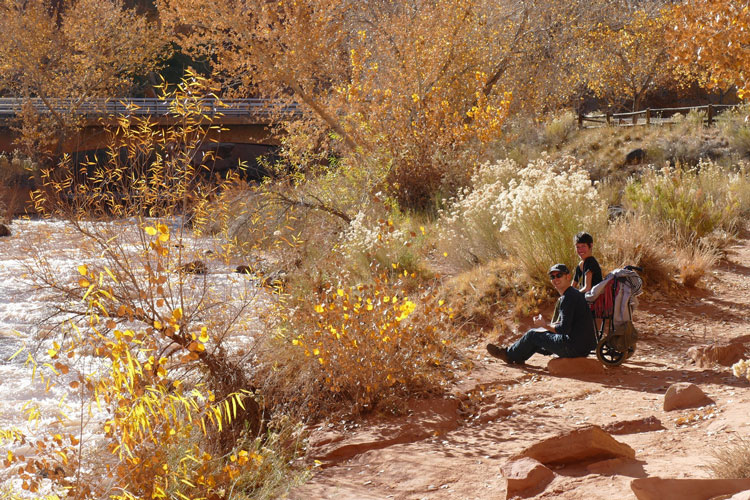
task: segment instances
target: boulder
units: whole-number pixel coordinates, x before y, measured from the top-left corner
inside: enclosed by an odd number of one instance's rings
[[[631,459],[635,458],[635,451],[628,445],[617,441],[600,427],[592,425],[565,433],[561,435],[546,439],[533,445],[511,459],[518,459],[524,457],[533,458],[546,465],[553,464],[557,465],[568,464],[592,460],[599,460],[622,457]]]
[[[548,468],[538,461],[532,458],[523,458],[510,461],[503,466],[501,470],[503,475],[507,481],[507,488],[506,499],[517,497],[529,497],[534,496],[542,492],[547,485],[551,482],[555,474]]]
[[[551,375],[560,376],[575,376],[593,374],[600,374],[604,373],[604,367],[597,359],[591,358],[577,357],[579,358],[554,358],[549,361],[547,365],[547,369]]]
[[[740,343],[729,343],[727,344],[715,344],[694,346],[689,348],[687,352],[689,357],[700,367],[707,368],[718,364],[724,366],[730,366],[745,357],[746,348],[744,344]]]
[[[648,432],[665,429],[660,420],[652,415],[648,417],[639,419],[614,422],[603,426],[603,430],[613,435],[633,434],[637,433]]]
[[[646,151],[640,147],[636,149],[632,150],[626,154],[625,161],[625,165],[636,165],[641,164],[645,161],[646,155]]]
[[[685,382],[681,382],[673,384],[668,388],[664,398],[664,410],[666,411],[703,406],[713,402],[697,385]]]
[[[638,500],[705,500],[724,495],[730,495],[750,489],[750,479],[668,479],[656,477],[634,479],[631,483],[631,488]]]
[[[0,237],[6,237],[11,235],[11,232],[8,226],[4,224],[0,223]]]

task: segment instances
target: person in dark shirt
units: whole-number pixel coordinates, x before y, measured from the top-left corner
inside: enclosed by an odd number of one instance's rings
[[[601,268],[597,260],[592,256],[593,246],[593,239],[591,235],[585,232],[580,232],[575,237],[575,250],[581,260],[575,270],[574,276],[571,285],[585,293],[591,290],[591,288],[601,282],[603,278]]]
[[[557,313],[552,322],[547,325],[540,315],[534,318],[534,328],[530,329],[515,343],[507,347],[501,347],[491,343],[486,346],[489,354],[510,364],[522,364],[536,353],[547,355],[554,354],[560,357],[586,357],[594,349],[596,342],[594,323],[589,306],[582,292],[571,286],[570,272],[565,264],[554,264],[548,272],[553,285],[560,295],[556,309]]]

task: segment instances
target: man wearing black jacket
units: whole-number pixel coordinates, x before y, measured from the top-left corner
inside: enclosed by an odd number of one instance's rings
[[[554,354],[560,357],[585,357],[596,347],[596,337],[592,315],[583,293],[571,286],[570,272],[565,264],[555,264],[548,272],[553,285],[560,295],[551,324],[546,324],[541,315],[534,318],[534,328],[526,332],[523,337],[509,347],[501,347],[491,343],[487,345],[488,352],[493,356],[510,364],[522,364],[534,354],[538,353],[547,355]]]

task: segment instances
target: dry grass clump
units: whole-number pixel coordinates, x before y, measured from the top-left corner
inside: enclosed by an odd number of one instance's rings
[[[647,219],[635,214],[629,214],[614,221],[610,226],[601,247],[601,252],[604,268],[609,269],[619,268],[625,265],[635,265],[644,269],[641,273],[646,288],[669,289],[677,285],[688,287],[695,287],[703,277],[720,259],[721,253],[714,245],[696,240],[677,240],[671,235],[669,227],[664,224],[655,224]]]
[[[735,443],[728,445],[717,450],[714,455],[715,461],[707,467],[714,477],[726,479],[745,478],[750,478],[750,441],[740,437]]]
[[[665,242],[661,232],[644,218],[633,214],[629,214],[612,222],[601,244],[597,243],[597,248],[602,258],[602,266],[605,271],[629,265],[635,265],[644,269],[640,274],[643,279],[645,288],[668,288],[670,283],[674,283],[674,277],[677,271],[672,257],[674,252]]]
[[[464,329],[493,329],[496,325],[496,319],[498,315],[513,313],[519,296],[525,293],[525,278],[518,265],[503,258],[498,258],[484,265],[477,266],[448,280],[441,290],[441,294],[454,309],[454,322]]]

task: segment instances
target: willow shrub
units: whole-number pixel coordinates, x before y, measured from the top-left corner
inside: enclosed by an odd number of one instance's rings
[[[421,395],[440,393],[451,372],[446,362],[452,356],[450,322],[454,311],[436,296],[437,288],[420,274],[420,269],[411,269],[395,262],[383,265],[380,260],[392,254],[394,247],[409,248],[424,235],[396,229],[391,219],[378,223],[362,238],[362,228],[353,220],[355,234],[344,235],[337,250],[331,253],[326,266],[332,269],[338,266],[338,273],[306,295],[294,294],[281,301],[276,315],[271,318],[277,335],[268,342],[261,356],[261,364],[270,375],[263,377],[263,392],[269,404],[289,407],[289,411],[301,411],[308,419],[340,412],[359,414],[378,408],[398,409],[399,401]],[[352,252],[359,254],[359,259],[370,258],[369,275],[364,275],[364,267],[358,264],[356,273],[350,262]],[[370,252],[365,252],[358,246],[367,241],[371,243]]]
[[[547,270],[552,263],[563,262],[572,266],[574,262],[573,238],[576,233],[584,230],[593,234],[595,238],[604,231],[606,224],[606,203],[599,196],[587,173],[579,162],[569,157],[553,160],[545,156],[521,168],[510,159],[481,167],[472,180],[472,187],[450,202],[450,207],[442,214],[440,225],[444,242],[453,254],[452,262],[458,266],[485,262],[504,255],[513,257],[533,281],[539,283],[547,283]]]
[[[688,168],[675,167],[648,171],[639,178],[630,180],[625,190],[625,201],[629,208],[657,223],[664,223],[669,225],[674,236],[682,240],[700,239],[718,230],[733,232],[742,209],[735,191],[747,182],[746,177],[743,173],[733,173],[711,162],[700,162],[696,167]]]

